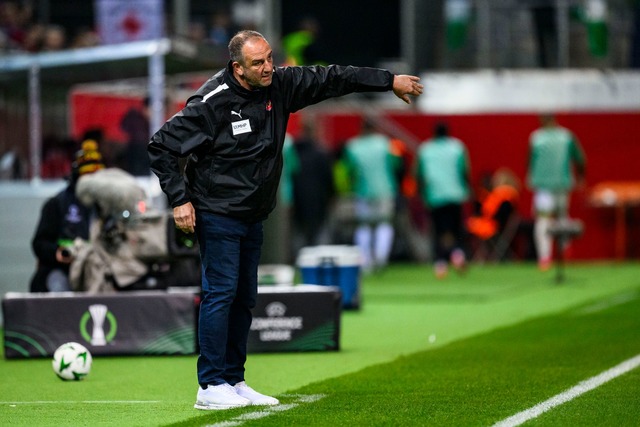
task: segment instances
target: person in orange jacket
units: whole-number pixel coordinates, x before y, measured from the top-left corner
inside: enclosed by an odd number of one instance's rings
[[[501,168],[496,171],[492,177],[490,190],[481,201],[480,210],[479,215],[468,218],[467,223],[467,228],[471,234],[483,240],[489,240],[501,231],[513,210],[515,209],[519,199],[519,190],[520,186],[519,181],[513,172],[506,168]]]

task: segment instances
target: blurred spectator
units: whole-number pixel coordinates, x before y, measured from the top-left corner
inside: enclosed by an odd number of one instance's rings
[[[332,179],[334,186],[335,196],[333,209],[330,219],[330,239],[335,244],[353,244],[354,206],[352,194],[352,184],[344,153],[345,153],[346,141],[341,141],[336,144],[335,149],[331,151],[332,161]]]
[[[574,134],[567,129],[558,125],[553,114],[542,114],[540,118],[541,127],[536,130],[530,135],[529,144],[528,171],[528,184],[534,192],[533,207],[535,220],[534,227],[534,240],[537,252],[538,266],[543,272],[551,268],[553,245],[552,237],[548,232],[555,219],[568,217],[569,207],[569,196],[576,183],[582,185],[584,179],[586,160],[583,150]]]
[[[337,195],[346,197],[350,195],[352,191],[352,184],[350,181],[344,154],[345,153],[346,141],[342,141],[338,143],[336,148],[333,153],[333,179],[334,185]]]
[[[393,225],[393,220],[398,189],[396,175],[401,159],[394,155],[390,138],[376,131],[375,126],[371,118],[366,118],[363,122],[361,134],[348,140],[344,149],[344,159],[352,185],[355,198],[355,219],[357,224],[354,239],[357,246],[361,249],[363,256],[363,269],[367,271],[382,268],[387,265],[393,244],[395,231]]]
[[[30,285],[31,292],[55,292],[71,290],[69,279],[69,273],[70,265],[74,259],[74,243],[75,239],[88,240],[91,211],[78,200],[75,190],[78,179],[82,176],[104,168],[101,155],[96,142],[92,140],[87,140],[82,143],[81,149],[76,156],[69,182],[66,188],[45,202],[41,212],[41,216],[32,240],[32,248],[37,258],[37,268]]]
[[[319,37],[320,33],[320,24],[315,18],[309,17],[302,19],[297,30],[283,37],[282,44],[286,57],[286,63],[290,65],[309,65],[323,63],[325,60]]]
[[[265,16],[265,2],[254,0],[236,0],[232,2],[232,16],[233,22],[243,29],[247,30],[256,30],[261,23],[263,23]]]
[[[311,117],[306,117],[303,123],[300,135],[296,138],[293,145],[298,163],[298,173],[293,174],[293,253],[296,254],[299,249],[306,246],[314,246],[330,243],[328,227],[328,219],[334,191],[331,158],[329,154],[322,148],[317,136],[317,130]]]
[[[50,25],[46,26],[39,24],[34,24],[29,27],[24,36],[21,49],[27,52],[35,53],[40,52],[59,51],[67,48],[67,36],[64,27],[57,25]]]
[[[100,40],[98,34],[92,29],[88,27],[83,27],[78,30],[76,34],[73,38],[70,45],[71,48],[81,48],[92,47],[100,45]]]
[[[16,149],[9,149],[0,156],[0,179],[7,180],[15,180],[23,178],[25,173],[25,169],[23,162],[18,153]]]
[[[492,175],[490,183],[486,193],[478,197],[479,207],[479,213],[467,219],[467,228],[471,234],[485,241],[491,239],[502,232],[511,216],[516,210],[519,199],[520,183],[516,175],[509,168],[500,168]]]
[[[146,96],[139,106],[132,107],[125,113],[120,122],[120,127],[127,136],[126,161],[125,170],[135,176],[145,176],[151,174],[147,152],[147,147],[150,137],[150,125],[149,121],[150,115],[150,99]]]
[[[395,205],[394,222],[395,236],[391,259],[425,259],[424,250],[420,249],[425,239],[418,234],[419,223],[424,221],[424,209],[417,193],[417,185],[415,177],[411,172],[415,159],[415,150],[411,149],[404,140],[393,138],[391,144],[393,154],[400,159],[399,166],[396,170],[396,179],[399,187]]]
[[[222,46],[226,48],[231,38],[239,29],[233,22],[229,13],[225,10],[217,10],[211,17],[211,27],[208,34],[208,38],[211,43],[217,46]]]
[[[0,31],[3,33],[8,49],[21,49],[28,31],[27,29],[32,18],[33,12],[33,8],[30,3],[23,3],[16,1],[5,1],[0,3]]]
[[[77,142],[70,139],[66,139],[62,140],[55,136],[50,136],[43,139],[43,149],[44,153],[41,168],[41,177],[47,179],[51,179],[68,177],[71,172],[73,155],[73,151]]]
[[[558,33],[556,13],[556,0],[537,0],[532,3],[531,9],[533,16],[534,25],[537,47],[538,65],[543,68],[549,68],[557,66],[556,53],[558,49]]]
[[[206,26],[203,22],[199,21],[190,21],[188,28],[188,32],[187,36],[189,40],[197,43],[201,43],[207,40],[208,36]]]
[[[64,50],[67,46],[67,37],[65,29],[61,26],[57,25],[50,25],[45,28],[43,36],[42,49],[44,51],[57,51]]]
[[[467,150],[462,141],[449,135],[449,129],[446,123],[438,122],[435,127],[433,137],[425,142],[419,147],[417,157],[417,181],[424,201],[430,211],[434,233],[434,249],[435,257],[434,270],[437,278],[444,278],[448,273],[449,261],[457,270],[464,268],[466,260],[464,240],[463,209],[463,204],[469,198],[470,188],[470,164]]]
[[[24,51],[32,53],[36,53],[41,51],[42,49],[45,31],[45,26],[38,24],[32,24],[28,29],[26,33],[21,47]]]

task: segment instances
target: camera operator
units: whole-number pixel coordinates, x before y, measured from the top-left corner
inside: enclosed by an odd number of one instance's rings
[[[91,209],[83,205],[76,196],[76,185],[80,176],[88,174],[104,168],[101,155],[96,141],[87,139],[82,144],[73,163],[72,172],[66,188],[45,202],[41,211],[41,215],[32,242],[32,248],[37,258],[37,268],[30,285],[31,292],[58,292],[71,290],[69,279],[69,273],[70,265],[74,258],[74,243],[77,239],[88,240],[91,215]]]

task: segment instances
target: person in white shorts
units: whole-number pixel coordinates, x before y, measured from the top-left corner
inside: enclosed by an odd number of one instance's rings
[[[543,271],[547,270],[552,266],[553,244],[553,238],[549,233],[549,229],[555,219],[568,217],[570,192],[577,184],[581,186],[584,180],[586,161],[584,152],[577,139],[573,133],[567,129],[558,125],[553,114],[543,114],[540,118],[542,126],[531,134],[529,141],[528,184],[534,193],[532,209],[535,220],[534,225],[534,241],[537,253],[538,266]]]

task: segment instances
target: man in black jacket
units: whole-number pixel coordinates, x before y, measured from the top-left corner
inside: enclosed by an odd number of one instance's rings
[[[195,232],[199,240],[202,269],[202,294],[199,323],[198,390],[195,409],[223,409],[251,405],[276,405],[278,399],[258,393],[245,383],[244,376],[248,336],[257,295],[257,271],[263,239],[262,222],[274,208],[282,167],[282,149],[290,113],[332,97],[342,96],[352,92],[392,91],[409,104],[409,95],[417,96],[424,90],[417,76],[395,75],[386,70],[342,66],[274,67],[272,49],[262,35],[254,31],[240,31],[229,43],[230,60],[228,66],[209,79],[187,102],[186,107],[163,125],[152,137],[148,148],[152,170],[156,174],[173,210],[176,226],[186,232]],[[179,168],[179,158],[188,156],[184,176]]]

